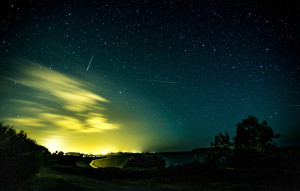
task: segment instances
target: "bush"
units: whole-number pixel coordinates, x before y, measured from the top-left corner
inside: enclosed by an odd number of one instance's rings
[[[46,154],[50,152],[45,147],[37,145],[35,141],[31,139],[27,138],[27,134],[23,130],[18,133],[10,126],[5,126],[0,123],[0,178],[0,187],[5,188],[10,188],[10,186],[16,186],[25,179],[30,177],[39,171],[43,164]]]
[[[211,143],[209,154],[207,158],[207,162],[212,165],[223,166],[228,166],[232,153],[232,148],[233,144],[230,140],[230,138],[227,132],[226,132],[224,136],[221,132],[219,135],[215,136],[215,141]]]

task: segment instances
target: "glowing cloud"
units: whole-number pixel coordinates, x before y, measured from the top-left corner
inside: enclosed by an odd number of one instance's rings
[[[107,104],[110,104],[110,101],[103,97],[93,92],[94,85],[88,82],[71,77],[39,65],[32,63],[27,63],[31,66],[23,71],[25,75],[17,80],[20,87],[25,89],[22,91],[18,91],[19,95],[18,98],[7,100],[12,104],[18,107],[16,112],[20,114],[16,117],[5,118],[5,121],[11,124],[30,130],[38,131],[47,132],[47,136],[45,136],[45,146],[51,147],[51,150],[55,149],[56,142],[54,145],[53,140],[56,140],[57,134],[84,133],[100,133],[111,130],[119,129],[119,125],[108,122],[107,116],[103,112],[107,110]]]
[[[110,152],[127,151],[132,152],[149,151],[159,147],[169,148],[170,146],[176,146],[182,144],[177,134],[172,131],[171,124],[166,121],[170,120],[156,108],[156,100],[149,99],[138,92],[127,89],[126,94],[117,94],[116,87],[126,87],[126,81],[124,82],[102,79],[99,74],[94,74],[90,70],[87,76],[86,71],[74,69],[73,73],[65,74],[31,62],[22,62],[22,68],[15,68],[6,74],[11,77],[0,76],[0,90],[3,98],[1,108],[0,120],[19,129],[25,130],[31,138],[35,139],[38,143],[47,147],[53,152],[57,151],[72,152]],[[134,100],[129,103],[128,100]]]

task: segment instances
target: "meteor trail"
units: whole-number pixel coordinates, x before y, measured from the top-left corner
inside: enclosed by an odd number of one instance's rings
[[[90,60],[86,70],[88,71],[91,63],[93,59],[95,52],[94,52]]]
[[[143,81],[152,82],[161,83],[165,83],[174,84],[178,82],[168,81],[155,80],[147,79],[138,79],[136,80]]]
[[[300,105],[299,105],[293,104],[295,105],[289,105],[292,107],[300,107]]]

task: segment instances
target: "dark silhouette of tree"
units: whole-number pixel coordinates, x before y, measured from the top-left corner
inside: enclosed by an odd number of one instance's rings
[[[22,129],[19,133],[10,126],[0,123],[0,178],[0,187],[5,188],[10,188],[9,186],[15,185],[21,182],[25,179],[35,174],[42,166],[46,154],[50,154],[47,148],[39,145],[33,140],[27,137],[27,134]]]
[[[248,118],[237,124],[236,136],[233,137],[233,144],[230,140],[230,138],[227,132],[224,135],[220,133],[219,135],[215,136],[215,140],[211,144],[210,149],[211,149],[207,159],[209,163],[219,166],[246,167],[260,167],[270,165],[270,160],[273,156],[276,145],[274,139],[278,138],[280,134],[275,134],[270,126],[264,121],[260,124],[257,118],[253,116],[248,116]]]
[[[259,123],[257,118],[253,116],[248,116],[248,118],[243,120],[242,122],[237,124],[236,136],[234,138],[234,153],[231,162],[232,162],[231,166],[248,168],[253,167],[266,167],[272,165],[272,159],[274,158],[274,154],[276,146],[274,139],[279,138],[279,134],[274,134],[272,128],[268,125],[266,121]]]
[[[63,156],[64,154],[64,152],[60,151],[59,151],[57,155],[59,156]]]
[[[242,123],[238,123],[237,126],[236,135],[234,138],[234,143],[235,149],[242,150],[250,150],[262,153],[268,152],[275,148],[276,146],[275,142],[274,141],[275,138],[279,138],[279,134],[274,134],[272,128],[268,125],[266,121],[263,121],[260,125],[257,118],[253,116],[248,116],[248,118],[243,120]]]
[[[209,155],[207,160],[211,163],[215,165],[222,166],[227,166],[230,158],[233,144],[230,140],[230,137],[226,131],[225,135],[224,136],[221,132],[219,135],[215,136],[215,138],[214,142],[211,142]]]

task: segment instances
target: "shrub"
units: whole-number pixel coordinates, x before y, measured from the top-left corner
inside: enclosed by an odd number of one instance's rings
[[[46,155],[49,151],[45,147],[37,145],[35,141],[27,137],[27,134],[23,130],[18,133],[13,128],[9,126],[5,126],[0,122],[0,178],[0,187],[5,188],[10,188],[10,186],[16,185],[21,182],[25,179],[37,173],[42,166]]]

